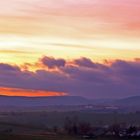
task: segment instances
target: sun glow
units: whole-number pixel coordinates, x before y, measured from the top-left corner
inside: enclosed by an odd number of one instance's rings
[[[54,56],[57,58],[62,57],[66,59],[73,59],[78,58],[83,56],[88,57],[93,60],[96,61],[102,61],[105,59],[123,59],[130,60],[128,59],[138,58],[140,53],[139,44],[138,40],[136,40],[133,44],[133,40],[129,40],[125,41],[121,40],[106,39],[102,40],[98,39],[71,39],[63,38],[39,36],[28,36],[8,35],[1,35],[0,38],[0,49],[1,61],[4,62],[20,64],[27,63],[35,63],[38,59],[44,55]],[[125,50],[125,54],[124,56],[124,52]]]
[[[54,92],[49,91],[31,90],[22,89],[14,88],[10,88],[0,87],[1,95],[12,96],[24,96],[33,97],[37,96],[35,97],[40,96],[61,96],[68,95],[66,93]]]

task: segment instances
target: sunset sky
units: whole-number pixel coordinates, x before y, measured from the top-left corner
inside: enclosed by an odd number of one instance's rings
[[[136,95],[140,95],[140,0],[4,0],[0,0],[0,80],[0,91],[2,95],[34,96],[63,95],[72,95],[96,98],[117,98]]]

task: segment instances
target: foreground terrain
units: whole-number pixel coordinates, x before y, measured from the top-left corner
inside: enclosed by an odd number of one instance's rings
[[[84,138],[76,137],[62,135],[50,136],[38,136],[32,135],[34,136],[28,135],[10,135],[0,134],[0,139],[3,140],[84,140]],[[93,138],[93,140],[123,140],[121,139],[126,140],[139,140],[139,138],[124,138],[108,137],[100,137],[96,138]],[[90,140],[92,140],[91,138]]]
[[[0,140],[87,140],[85,139],[93,140],[91,139],[98,140],[127,140],[131,140],[140,139],[140,112],[130,113],[122,113],[112,112],[106,113],[102,112],[98,113],[92,110],[66,111],[46,111],[48,110],[34,111],[34,110],[27,112],[16,110],[18,111],[14,111],[0,112]],[[123,134],[123,138],[118,137],[119,134]],[[92,133],[92,138],[88,136],[91,136]],[[132,137],[134,138],[129,138]]]

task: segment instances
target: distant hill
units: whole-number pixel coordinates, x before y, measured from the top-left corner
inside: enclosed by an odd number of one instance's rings
[[[94,100],[78,96],[59,96],[41,97],[31,97],[13,96],[0,96],[0,106],[19,106],[17,107],[24,106],[26,107],[31,106],[51,106],[64,105],[62,106],[69,105],[87,105],[91,104],[96,105],[109,105],[122,106],[126,106],[130,107],[135,106],[140,107],[140,96],[134,96],[126,98],[120,99],[92,99]]]
[[[131,106],[135,106],[140,107],[140,96],[134,96],[130,97],[117,100],[114,102],[116,105],[123,106],[129,106],[127,107]]]
[[[23,97],[17,96],[19,97],[15,96],[0,96],[0,106],[42,106],[59,105],[82,105],[91,104],[92,102],[92,101],[87,99],[83,97],[77,96],[59,96],[43,97]]]

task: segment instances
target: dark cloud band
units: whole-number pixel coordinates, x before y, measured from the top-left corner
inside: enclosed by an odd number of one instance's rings
[[[117,60],[113,62],[109,65],[104,64],[96,63],[87,58],[82,58],[74,60],[70,63],[63,59],[57,59],[45,56],[40,60],[43,65],[49,69],[47,70],[42,68],[33,72],[28,70],[24,71],[19,68],[21,67],[0,63],[0,86],[14,88],[26,89],[37,90],[44,90],[51,91],[68,93],[70,95],[76,95],[95,98],[111,98],[128,96],[135,95],[140,95],[140,62],[138,59],[135,61],[127,61]],[[54,70],[53,68],[58,68]]]

